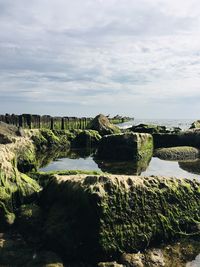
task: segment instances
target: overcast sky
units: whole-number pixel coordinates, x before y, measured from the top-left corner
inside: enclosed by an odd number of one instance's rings
[[[59,115],[92,116],[99,113],[115,115],[116,114],[134,116],[138,118],[200,118],[200,0],[194,0],[33,0],[0,0],[0,113],[30,113]]]

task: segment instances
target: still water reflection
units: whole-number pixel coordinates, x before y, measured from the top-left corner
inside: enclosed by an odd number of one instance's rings
[[[39,171],[68,170],[89,170],[102,171],[115,174],[139,175],[146,176],[152,175],[167,176],[183,177],[192,179],[195,178],[200,181],[200,160],[190,161],[183,161],[179,162],[175,161],[169,161],[163,160],[153,157],[153,158],[135,162],[131,161],[123,162],[114,162],[110,161],[96,160],[93,153],[90,150],[90,152],[82,150],[71,150],[66,152],[59,155],[51,161],[50,162],[46,161],[44,165]]]

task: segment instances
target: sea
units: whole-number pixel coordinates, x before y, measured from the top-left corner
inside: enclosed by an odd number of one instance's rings
[[[143,124],[151,124],[165,126],[170,129],[170,128],[177,127],[182,128],[180,129],[185,130],[189,129],[189,128],[193,122],[197,120],[198,119],[139,119],[135,118],[137,119],[131,120],[129,121],[124,123],[118,124],[119,127],[124,128],[128,128],[134,125]]]

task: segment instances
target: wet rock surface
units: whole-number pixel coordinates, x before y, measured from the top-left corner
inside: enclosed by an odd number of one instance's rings
[[[152,156],[153,150],[153,139],[151,135],[150,134],[130,133],[126,133],[124,134],[120,134],[105,136],[101,139],[98,146],[97,157],[99,159],[107,159],[119,161],[122,160],[139,160],[143,158],[148,158]]]
[[[26,201],[32,201],[36,198],[37,194],[40,190],[40,186],[35,181],[25,174],[20,172],[17,167],[17,161],[19,162],[23,160],[23,159],[27,162],[34,164],[35,160],[34,148],[30,140],[26,138],[19,138],[15,138],[15,142],[11,144],[5,144],[7,145],[0,144],[0,207],[0,228],[1,230],[8,227],[14,223],[15,217],[15,211],[17,207],[21,204]]]
[[[101,174],[95,175],[90,173],[82,175],[77,171],[71,172],[64,171],[57,174],[37,174],[36,180],[44,177],[42,184],[43,192],[37,182],[24,172],[36,169],[42,159],[37,156],[37,150],[61,148],[62,146],[69,147],[74,140],[83,144],[83,147],[88,146],[88,141],[99,142],[100,136],[96,131],[38,130],[32,130],[19,133],[19,129],[6,127],[5,137],[9,140],[4,139],[0,145],[0,230],[8,230],[0,235],[0,263],[4,266],[46,266],[50,267],[73,266],[111,266],[115,267],[128,266],[146,266],[167,266],[175,263],[170,259],[177,256],[177,264],[182,267],[188,259],[194,260],[194,254],[200,252],[189,245],[179,248],[175,252],[173,248],[149,250],[145,253],[131,254],[140,250],[145,250],[152,244],[187,236],[199,236],[200,215],[199,211],[200,197],[200,184],[193,180],[158,177],[143,177]],[[145,164],[140,164],[137,170],[142,169],[148,161],[147,156],[152,157],[153,142],[150,134],[129,134],[132,135],[140,136],[136,142],[136,149],[134,153],[138,161],[145,159]],[[106,145],[107,153],[111,153],[113,158],[118,153],[122,158],[132,153],[133,143],[129,135],[112,135],[110,140],[119,136],[124,136],[119,142]],[[199,131],[192,130],[186,133],[176,134],[177,141],[199,144]],[[170,155],[176,157],[180,155],[180,150],[173,150]],[[193,148],[185,153],[195,154],[197,149]],[[63,261],[56,255],[62,256]],[[83,263],[90,261],[90,264]]]
[[[180,161],[179,163],[179,167],[182,168],[182,169],[187,171],[187,172],[199,175],[200,173],[200,160],[198,159],[194,161]]]
[[[200,150],[193,147],[184,146],[180,147],[162,148],[154,150],[154,156],[165,160],[192,160],[197,159],[200,155]]]

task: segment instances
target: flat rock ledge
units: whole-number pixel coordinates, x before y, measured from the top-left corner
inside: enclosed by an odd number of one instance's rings
[[[181,146],[179,147],[174,147],[164,148],[160,148],[155,150],[154,155],[155,156],[161,159],[168,160],[194,160],[199,158],[200,154],[200,150],[196,148],[187,146]]]
[[[40,203],[45,215],[44,232],[44,240],[49,247],[57,251],[64,257],[68,259],[87,258],[93,258],[103,260],[114,258],[123,253],[134,253],[145,249],[152,243],[158,243],[180,237],[191,236],[199,236],[200,232],[200,183],[195,180],[175,178],[157,177],[156,176],[148,177],[113,175],[77,175],[61,176],[57,175],[53,176],[41,195]]]

